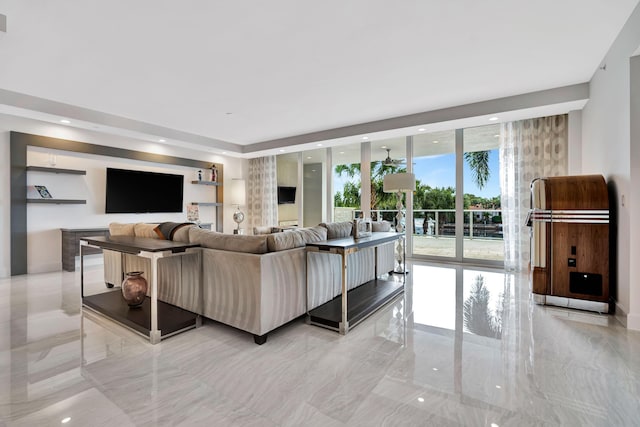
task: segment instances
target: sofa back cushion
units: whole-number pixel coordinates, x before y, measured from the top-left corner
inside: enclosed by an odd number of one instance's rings
[[[301,235],[303,240],[305,244],[310,243],[327,240],[327,228],[320,226],[297,229],[293,231]]]
[[[134,236],[134,225],[136,224],[130,223],[121,223],[113,222],[109,224],[109,232],[111,236]]]
[[[297,230],[291,230],[289,231],[275,233],[267,235],[267,244],[269,252],[274,252],[301,247],[305,246],[305,242],[302,236],[302,234],[297,232]]]
[[[376,221],[372,222],[372,231],[375,232],[390,232],[391,230],[391,222],[384,220],[380,221]]]
[[[353,222],[349,221],[344,222],[322,223],[319,225],[327,229],[327,239],[337,239],[349,237],[352,235]]]
[[[134,226],[134,236],[139,237],[152,238],[159,239],[160,237],[156,230],[159,224],[137,223]]]
[[[189,242],[198,244],[205,248],[218,249],[230,251],[258,254],[263,254],[268,252],[267,235],[249,236],[251,235],[231,235],[219,233],[214,231],[206,230],[195,227],[189,228]]]

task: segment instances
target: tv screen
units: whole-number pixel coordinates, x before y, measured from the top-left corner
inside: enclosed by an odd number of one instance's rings
[[[278,204],[295,204],[296,187],[278,186]]]
[[[107,168],[106,173],[106,196],[105,213],[171,213],[183,211],[183,198],[184,176],[179,175],[141,171]]]

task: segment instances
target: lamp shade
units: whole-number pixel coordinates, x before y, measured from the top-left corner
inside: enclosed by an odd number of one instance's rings
[[[383,191],[388,193],[405,192],[414,191],[416,187],[416,183],[415,174],[411,173],[396,173],[385,175],[383,181]]]
[[[229,190],[228,195],[229,195],[227,203],[231,205],[244,206],[246,202],[245,181],[244,179],[232,179],[229,183]]]

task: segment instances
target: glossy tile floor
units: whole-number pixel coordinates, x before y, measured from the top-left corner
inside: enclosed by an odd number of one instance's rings
[[[210,321],[202,327],[168,339],[154,346],[118,325],[80,310],[79,273],[55,273],[23,276],[0,281],[0,426],[113,426],[150,425],[257,426],[527,426],[531,425],[578,426],[640,425],[640,333],[627,331],[610,316],[533,305],[529,297],[527,277],[498,271],[411,264],[406,294],[343,336],[297,320],[270,334],[267,344],[257,347],[250,335]],[[92,267],[86,276],[98,286],[101,268]]]

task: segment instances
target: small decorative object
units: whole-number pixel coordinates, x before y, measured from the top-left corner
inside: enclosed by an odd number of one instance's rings
[[[215,164],[212,164],[211,169],[211,181],[216,182],[217,182],[218,176],[217,168],[216,168]]]
[[[187,205],[187,221],[191,221],[194,222],[199,223],[200,219],[199,218],[199,206],[196,204],[191,204]]]
[[[54,154],[49,154],[48,157],[48,162],[49,166],[54,167],[56,166],[57,162],[57,156]]]
[[[127,272],[124,280],[122,284],[122,293],[124,298],[130,307],[138,307],[144,302],[148,288],[147,280],[142,276],[143,272],[139,271],[134,272]]]
[[[198,170],[198,181],[202,181],[202,170]]]
[[[53,197],[52,196],[46,187],[47,186],[39,185],[36,185],[32,186],[28,186],[27,189],[27,198],[31,198],[29,199],[35,198],[39,198],[50,199]]]
[[[237,227],[234,231],[234,234],[244,234],[244,230],[240,228],[240,224],[244,221],[245,217],[244,213],[240,210],[240,206],[245,205],[245,199],[246,195],[245,188],[245,181],[242,179],[232,179],[229,185],[230,195],[229,200],[229,204],[236,206],[236,210],[233,215],[233,220],[237,223]]]
[[[371,219],[364,219],[360,218],[354,220],[353,229],[353,233],[354,239],[364,238],[365,237],[370,237],[372,232],[372,223]]]

